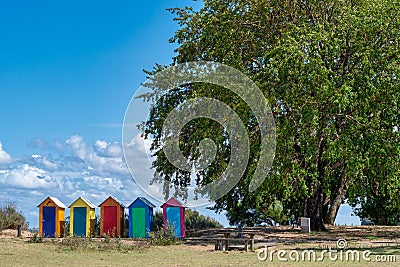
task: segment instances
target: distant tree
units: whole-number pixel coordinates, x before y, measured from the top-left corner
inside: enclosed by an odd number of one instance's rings
[[[201,229],[218,228],[222,228],[223,226],[216,220],[208,216],[205,216],[196,211],[190,209],[186,209],[185,213],[186,225],[186,229],[190,230],[195,229]]]
[[[64,225],[64,237],[66,237],[70,236],[70,216],[68,216],[65,218]]]
[[[129,235],[129,215],[127,214],[126,213],[124,217],[123,232],[123,237],[128,237]]]
[[[28,227],[28,224],[25,217],[23,215],[21,211],[14,202],[8,202],[2,207],[0,207],[0,231],[6,229],[17,229],[19,224],[22,225],[22,228],[25,229]]]
[[[220,228],[224,227],[216,220],[208,216],[201,215],[199,212],[191,210],[192,209],[185,209],[186,230],[199,229]],[[163,213],[161,212],[156,212],[154,216],[154,227],[155,231],[163,228]]]
[[[244,226],[255,226],[264,224],[272,226],[278,223],[283,225],[288,223],[289,218],[284,211],[284,208],[281,201],[276,200],[267,206],[260,206],[256,209],[248,209],[248,207],[241,207],[240,203],[235,207],[227,211],[227,217],[231,225]]]
[[[155,211],[154,218],[154,229],[155,231],[159,230],[163,228],[163,213],[159,211],[157,211],[156,213]]]
[[[97,214],[95,214],[94,225],[93,236],[100,236],[100,216]]]

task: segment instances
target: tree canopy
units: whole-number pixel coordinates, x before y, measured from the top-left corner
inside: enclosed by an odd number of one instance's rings
[[[245,217],[249,210],[267,213],[272,203],[279,199],[287,216],[310,216],[312,230],[325,230],[325,224],[333,224],[340,206],[347,198],[354,207],[361,205],[359,213],[385,224],[393,224],[400,214],[400,145],[399,141],[400,47],[399,1],[376,0],[352,1],[332,0],[326,1],[306,0],[302,1],[282,0],[204,0],[204,7],[196,11],[189,7],[171,9],[180,27],[170,41],[179,45],[172,64],[193,61],[211,61],[224,63],[237,69],[252,79],[262,91],[272,110],[276,125],[276,148],[275,159],[270,173],[262,185],[255,192],[249,193],[248,188],[258,160],[261,141],[260,132],[251,110],[237,95],[221,87],[199,84],[190,84],[174,89],[153,104],[147,121],[141,125],[146,138],[152,138],[152,150],[156,158],[153,164],[156,173],[155,180],[175,189],[175,194],[182,195],[190,180],[190,172],[180,170],[169,163],[163,152],[163,138],[161,129],[167,115],[175,108],[188,99],[203,96],[217,99],[227,104],[239,115],[245,126],[250,140],[250,152],[248,165],[238,184],[225,196],[217,200],[214,209],[232,211]],[[196,172],[197,184],[206,184],[216,179],[224,169],[229,161],[230,149],[229,137],[220,124],[208,119],[201,118],[191,121],[180,132],[180,148],[187,158],[195,159],[200,156],[196,148],[203,138],[212,138],[216,145],[216,158],[206,169]],[[157,65],[151,75],[164,67]]]

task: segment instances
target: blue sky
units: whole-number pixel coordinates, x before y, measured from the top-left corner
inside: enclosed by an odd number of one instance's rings
[[[151,69],[155,63],[166,64],[171,63],[176,45],[167,41],[179,27],[166,7],[190,5],[197,7],[202,3],[190,1],[64,1],[16,1],[1,1],[0,4],[0,125],[0,203],[11,199],[21,208],[32,226],[38,226],[37,205],[48,195],[59,197],[67,205],[81,195],[98,205],[109,195],[114,195],[127,204],[143,193],[135,186],[123,161],[121,146],[121,127],[126,109],[135,91],[146,78],[143,69]],[[346,208],[339,211],[338,222],[358,224],[360,220],[349,216],[350,211]],[[214,215],[226,225],[225,217]]]

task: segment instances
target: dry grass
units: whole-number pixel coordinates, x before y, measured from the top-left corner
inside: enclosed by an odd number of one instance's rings
[[[369,248],[374,255],[381,254],[389,254],[397,256],[397,263],[359,262],[334,262],[327,259],[322,262],[278,262],[276,255],[273,262],[258,260],[256,252],[228,251],[230,252],[214,251],[211,243],[197,244],[193,243],[168,246],[144,246],[139,242],[127,239],[120,241],[130,249],[118,250],[106,250],[90,249],[98,246],[89,246],[82,249],[70,250],[61,249],[57,243],[61,240],[46,239],[45,243],[29,243],[27,238],[17,238],[4,235],[0,237],[0,266],[158,266],[252,266],[364,266],[397,266],[400,259],[400,245],[398,240],[399,228],[387,228],[383,227],[367,228],[355,228],[348,227],[331,229],[327,233],[305,234],[299,234],[296,230],[279,228],[269,229],[250,229],[254,231],[260,231],[258,238],[269,241],[273,240],[278,241],[275,249],[303,249],[312,248],[321,250],[333,245],[338,237],[346,237],[351,245],[365,243],[364,249],[373,244],[373,248]],[[96,239],[89,242],[102,242],[102,239]],[[390,246],[386,243],[381,240],[391,241]],[[220,235],[214,231],[213,235]]]

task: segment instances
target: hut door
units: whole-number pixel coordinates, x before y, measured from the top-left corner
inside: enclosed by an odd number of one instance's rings
[[[145,238],[146,236],[146,223],[145,225],[146,217],[145,208],[132,208],[132,228],[133,238]]]
[[[56,222],[55,224],[56,216],[56,211],[55,207],[43,207],[43,211],[42,232],[43,237],[54,237],[56,229],[55,230]]]
[[[111,236],[117,236],[117,211],[117,207],[115,206],[104,206],[104,233]]]
[[[77,236],[86,236],[86,207],[74,207],[73,229],[73,234]]]
[[[178,207],[167,207],[166,210],[166,216],[167,222],[169,226],[174,228],[175,237],[181,237],[180,215],[180,208]]]

